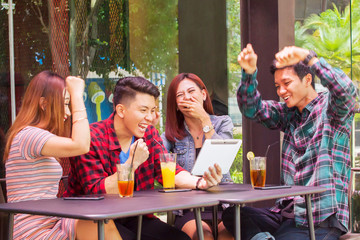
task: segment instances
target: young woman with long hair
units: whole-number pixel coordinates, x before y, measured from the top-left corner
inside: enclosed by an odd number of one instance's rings
[[[90,141],[90,133],[85,106],[83,101],[84,81],[80,78],[68,76],[65,80],[58,75],[49,71],[43,71],[36,75],[31,81],[25,93],[20,110],[13,124],[7,133],[7,140],[4,155],[8,202],[19,202],[27,200],[34,200],[55,198],[58,191],[59,183],[62,173],[62,169],[59,163],[59,158],[80,155],[89,151]],[[81,220],[24,214],[16,214],[14,218],[14,239],[97,239],[97,226],[94,222]],[[121,239],[113,222],[111,220],[105,227],[105,239]],[[69,107],[71,102],[71,112]]]
[[[169,86],[167,94],[167,102],[165,132],[162,136],[164,144],[169,152],[177,153],[177,163],[186,170],[190,172],[193,167],[197,156],[206,138],[207,139],[229,139],[233,138],[233,124],[229,116],[214,116],[213,108],[209,94],[203,82],[197,75],[190,73],[182,73],[174,77]],[[193,212],[184,210],[183,212],[176,215],[175,222],[175,227],[181,229],[193,239],[197,239],[196,226]],[[211,209],[206,209],[202,214],[204,234],[205,239],[214,239],[210,225],[212,218],[212,213]],[[225,229],[221,222],[218,226],[219,231],[219,235],[218,239],[233,239]],[[232,181],[228,173],[223,176],[222,182],[227,181]],[[221,219],[221,210],[219,213],[219,219]]]

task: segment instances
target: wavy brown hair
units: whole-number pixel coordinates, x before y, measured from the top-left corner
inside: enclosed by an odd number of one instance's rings
[[[167,139],[171,142],[176,142],[175,138],[181,140],[186,136],[184,124],[184,117],[180,110],[179,112],[177,109],[176,96],[176,92],[181,81],[187,79],[193,81],[201,90],[205,90],[206,94],[206,99],[203,104],[204,110],[209,114],[214,114],[212,105],[210,97],[205,85],[201,79],[195,74],[191,73],[181,73],[174,77],[174,78],[171,82],[168,89],[167,96],[166,120],[165,131],[165,135]]]
[[[64,107],[64,98],[65,80],[60,76],[55,73],[48,71],[42,71],[31,80],[27,88],[22,101],[21,107],[14,122],[8,131],[6,137],[7,140],[4,153],[4,161],[7,160],[12,142],[16,134],[24,128],[28,126],[35,126],[41,128],[59,136],[68,136],[70,131],[70,122],[64,123],[65,110]],[[46,106],[44,110],[40,107],[40,98],[43,97],[46,101]]]

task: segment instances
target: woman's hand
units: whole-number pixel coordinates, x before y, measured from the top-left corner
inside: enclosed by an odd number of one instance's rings
[[[187,100],[183,100],[179,102],[178,103],[178,107],[181,112],[185,115],[189,117],[197,119],[203,122],[206,120],[210,120],[208,115],[203,106],[203,101],[201,102],[199,102],[196,98],[192,97],[191,98]]]
[[[66,78],[66,86],[67,90],[70,94],[71,98],[78,97],[83,97],[83,94],[85,86],[85,81],[79,77],[69,76]]]
[[[221,181],[222,177],[222,172],[220,166],[217,164],[215,164],[213,168],[213,166],[209,167],[209,172],[205,172],[197,187],[200,189],[207,189],[213,186],[214,186],[218,185]]]

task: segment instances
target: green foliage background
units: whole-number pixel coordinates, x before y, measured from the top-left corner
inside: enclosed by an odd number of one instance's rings
[[[230,169],[230,173],[232,180],[236,183],[243,183],[243,171],[242,173],[243,162],[242,158],[243,154],[242,147],[240,147],[233,164]],[[234,134],[234,139],[242,139],[242,134]]]
[[[342,69],[348,76],[352,76],[353,81],[360,81],[360,0],[353,0],[351,3],[351,13],[350,10],[350,5],[346,6],[344,10],[339,9],[334,3],[332,9],[329,9],[319,14],[314,14],[305,19],[304,22],[296,22],[295,27],[295,45],[301,47],[314,50],[318,55],[318,56],[323,58],[332,65]],[[350,34],[352,30],[352,35]]]
[[[241,44],[240,21],[240,2],[237,0],[227,0],[227,32],[228,30],[227,36],[228,40],[227,49],[227,62],[229,74],[228,75],[228,84],[229,96],[234,96],[240,79],[241,68],[237,61],[237,57],[241,49]]]

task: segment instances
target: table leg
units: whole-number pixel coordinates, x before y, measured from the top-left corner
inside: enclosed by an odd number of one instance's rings
[[[214,206],[213,207],[213,213],[212,218],[213,216],[212,222],[213,224],[212,229],[213,227],[212,231],[213,230],[214,239],[217,239],[218,237],[218,215],[217,217],[218,213],[218,205]]]
[[[9,213],[9,223],[8,234],[8,238],[9,240],[13,240],[13,227],[14,219],[14,215],[13,213]]]
[[[198,236],[198,239],[200,240],[204,240],[204,236],[203,231],[201,217],[201,208],[196,208],[194,209],[196,224]]]
[[[241,226],[240,209],[240,204],[236,204],[235,207],[235,238],[236,240],[240,240],[241,238]]]
[[[142,217],[143,217],[141,214],[139,217],[138,215],[138,219],[137,232],[137,240],[141,240],[141,236],[142,222]]]
[[[98,240],[104,240],[105,238],[104,224],[105,220],[99,220],[98,223]]]
[[[306,196],[305,194],[306,204],[307,214],[309,229],[310,238],[311,240],[315,240],[315,234],[313,220],[311,204],[311,197],[308,193]]]

